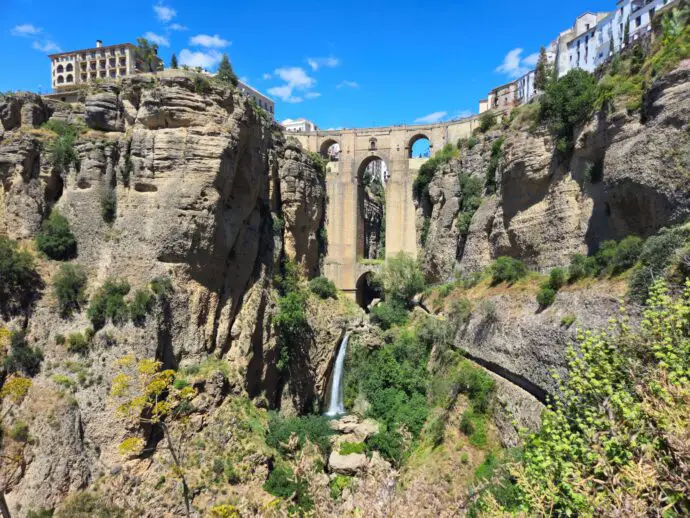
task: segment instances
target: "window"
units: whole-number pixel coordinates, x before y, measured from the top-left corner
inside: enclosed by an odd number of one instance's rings
[[[69,72],[73,71],[73,65],[70,63],[66,65],[66,71]]]
[[[370,141],[370,147],[369,149],[373,151],[373,150],[377,150],[376,149],[377,140],[375,138],[371,138]]]
[[[64,72],[64,68],[63,65],[58,65],[57,70],[58,73],[62,73]]]
[[[640,27],[641,25],[641,16],[638,16],[635,21],[635,25],[636,27]]]

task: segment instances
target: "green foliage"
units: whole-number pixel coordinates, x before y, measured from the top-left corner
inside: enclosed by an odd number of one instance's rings
[[[505,138],[502,136],[492,142],[491,152],[487,169],[485,181],[485,187],[489,193],[494,193],[497,187],[496,180],[496,175],[502,154],[502,148]]]
[[[690,25],[688,25],[688,19],[690,16],[690,9],[686,4],[681,8],[673,9],[672,11],[665,14],[662,22],[663,34],[661,40],[661,44],[658,50],[647,62],[643,67],[643,71],[649,74],[653,77],[662,75],[675,69],[683,59],[690,57]]]
[[[310,332],[306,311],[306,294],[301,288],[297,288],[293,291],[289,291],[278,299],[278,312],[274,319],[274,323],[278,336],[278,345],[279,357],[277,363],[278,370],[283,371],[288,368],[292,356],[298,349],[303,341],[305,336]]]
[[[233,485],[240,482],[240,477],[235,468],[234,465],[230,459],[226,459],[224,465],[223,473],[228,483]]]
[[[27,518],[52,518],[54,515],[54,509],[40,508],[36,510],[29,509],[27,514]]]
[[[557,149],[562,152],[568,151],[572,146],[572,141],[575,129],[589,118],[594,109],[598,94],[596,78],[589,73],[581,69],[577,68],[570,71],[561,78],[549,83],[540,101],[541,105],[540,119],[548,125],[558,140]]]
[[[443,148],[421,166],[413,183],[413,194],[416,199],[420,199],[428,193],[428,186],[431,182],[439,167],[458,156],[458,149],[450,144],[446,144]]]
[[[487,424],[485,415],[477,412],[471,408],[468,408],[462,415],[460,425],[460,430],[469,437],[469,443],[476,447],[481,448],[486,447],[487,441]]]
[[[344,490],[350,488],[353,482],[353,478],[345,475],[338,474],[333,478],[329,481],[330,491],[330,495],[332,499],[337,500],[341,497]]]
[[[196,94],[203,95],[208,94],[211,90],[211,84],[208,78],[200,73],[194,74],[193,83],[193,87]]]
[[[143,72],[157,72],[162,66],[158,59],[158,44],[150,42],[145,38],[136,38],[137,44],[135,50],[135,57]]]
[[[495,113],[491,111],[487,111],[482,114],[479,119],[479,128],[478,128],[481,133],[485,133],[494,127],[497,123],[497,118]]]
[[[365,453],[367,448],[364,443],[360,442],[344,442],[340,444],[339,450],[339,454],[342,455],[357,454],[361,454]]]
[[[307,439],[318,447],[325,454],[329,454],[331,447],[329,437],[334,433],[328,424],[328,418],[320,415],[311,415],[295,417],[285,417],[276,412],[271,412],[269,418],[269,426],[267,434],[266,443],[270,446],[280,451],[284,454],[288,453],[287,445],[292,433],[298,437],[299,448],[303,448]]]
[[[145,321],[146,317],[150,312],[152,308],[152,297],[149,290],[139,289],[135,291],[134,296],[129,305],[129,311],[130,317],[133,323],[140,325]]]
[[[495,382],[493,378],[482,369],[467,360],[462,360],[458,365],[453,379],[460,392],[466,394],[470,401],[472,409],[478,413],[485,413],[488,411],[491,397],[495,388]]]
[[[125,518],[125,513],[123,509],[114,505],[107,503],[102,496],[94,492],[80,491],[69,495],[62,503],[59,509],[55,515],[56,518]]]
[[[269,493],[283,499],[292,499],[296,504],[289,509],[291,514],[302,514],[313,510],[314,503],[309,491],[308,481],[298,476],[295,476],[292,470],[288,467],[283,467],[279,466],[272,471],[269,476],[263,487]]]
[[[36,270],[35,261],[30,253],[19,249],[16,241],[11,240],[4,236],[0,236],[0,314],[10,314],[27,307],[31,301],[40,285],[40,279]]]
[[[565,315],[561,320],[561,326],[567,328],[571,327],[574,322],[576,321],[577,317],[574,315]]]
[[[106,223],[111,224],[115,221],[117,212],[117,201],[115,193],[111,190],[106,191],[106,192],[101,200],[101,215],[103,219]]]
[[[565,285],[567,278],[568,273],[565,269],[561,268],[555,268],[550,271],[549,278],[549,285],[552,289],[557,291]]]
[[[89,347],[89,339],[81,333],[73,333],[68,336],[66,340],[67,350],[71,353],[83,354],[87,352]]]
[[[618,274],[634,266],[642,251],[643,241],[639,236],[628,236],[619,243],[616,248],[611,265],[613,274]]]
[[[549,63],[545,48],[542,45],[540,52],[535,71],[535,87],[537,91],[544,92],[553,80],[555,70]]]
[[[460,211],[458,215],[457,223],[456,223],[461,235],[465,236],[468,234],[471,221],[474,214],[481,204],[481,197],[483,186],[480,179],[471,175],[464,173],[459,174],[460,192]]]
[[[320,276],[313,279],[309,282],[309,286],[311,291],[322,299],[326,299],[330,298],[337,299],[337,289],[335,285],[332,281],[325,277]]]
[[[14,422],[9,431],[9,435],[14,441],[18,442],[25,443],[29,441],[29,426],[23,421],[18,420]]]
[[[87,281],[87,276],[85,270],[80,266],[67,263],[61,265],[53,280],[53,291],[58,301],[58,305],[60,313],[63,317],[70,317],[74,311],[78,311],[86,301],[85,294],[85,289]]]
[[[543,415],[540,431],[530,436],[525,445],[523,464],[514,471],[521,490],[522,502],[530,515],[587,516],[597,513],[605,516],[617,512],[620,498],[625,498],[640,515],[653,513],[663,501],[668,516],[687,515],[690,510],[687,494],[677,489],[683,478],[677,466],[686,465],[690,459],[687,440],[690,424],[687,419],[690,392],[690,282],[683,297],[673,299],[661,281],[653,287],[640,327],[631,328],[624,317],[606,332],[578,334],[578,347],[569,351],[567,377],[556,392],[556,400]]]
[[[225,52],[223,55],[217,71],[216,77],[219,81],[237,86],[238,82],[237,76],[235,74],[231,65],[228,57]]]
[[[460,149],[467,147],[466,148],[471,151],[478,144],[478,140],[475,136],[471,136],[468,138],[462,138],[458,139],[457,144],[457,148]]]
[[[520,260],[505,256],[501,256],[494,261],[490,268],[490,270],[492,277],[492,284],[496,285],[503,282],[510,284],[514,283],[527,275],[528,271],[526,265]]]
[[[157,277],[152,280],[150,284],[150,288],[156,297],[161,301],[169,299],[169,298],[173,291],[173,287],[172,282],[169,277]]]
[[[23,373],[31,377],[35,376],[40,371],[40,365],[43,360],[43,354],[40,349],[31,347],[26,340],[25,335],[23,331],[16,331],[11,334],[10,339],[10,352],[4,359],[4,368],[7,373]]]
[[[128,282],[111,278],[106,280],[102,287],[95,293],[91,300],[88,310],[88,316],[95,329],[101,329],[105,324],[108,318],[116,325],[122,324],[127,320],[129,313],[127,304],[123,298],[130,292],[130,286]]]
[[[568,282],[572,283],[585,278],[599,275],[601,269],[598,264],[595,257],[590,257],[580,254],[575,254],[571,259],[571,263],[568,269]]]
[[[408,321],[408,313],[405,307],[401,304],[395,301],[391,302],[384,301],[373,307],[370,314],[370,318],[371,322],[379,326],[382,330],[387,330],[395,326],[402,326]]]
[[[177,69],[178,67],[178,61],[176,56],[177,55],[173,53],[171,57],[170,64],[170,68],[173,69]]]
[[[536,298],[541,308],[545,308],[553,304],[555,300],[556,296],[556,290],[547,285],[541,287],[538,293]]]
[[[51,161],[58,170],[65,173],[69,170],[70,166],[78,164],[78,157],[74,147],[74,144],[80,132],[77,127],[62,120],[55,119],[51,119],[43,124],[42,128],[53,132],[57,134],[57,138],[47,144],[47,151],[49,152]]]
[[[430,230],[431,218],[425,217],[423,220],[422,227],[420,233],[420,243],[423,248],[425,246],[428,239],[428,235]]]
[[[72,257],[76,254],[77,244],[76,238],[71,231],[68,220],[56,210],[53,210],[48,219],[44,221],[41,229],[36,236],[35,240],[38,248],[50,258],[56,260],[66,260]]]
[[[403,252],[399,252],[394,256],[386,261],[381,274],[381,279],[387,302],[396,303],[405,306],[409,305],[415,295],[424,291],[426,284],[418,262],[410,256]]]
[[[370,449],[378,451],[384,458],[390,461],[395,465],[400,466],[402,463],[404,458],[405,448],[402,435],[396,431],[382,431],[372,437],[368,440],[368,445]]]
[[[537,301],[541,308],[546,308],[552,305],[555,300],[557,292],[565,285],[568,274],[564,268],[555,268],[550,271],[549,280],[540,286],[540,290],[537,295]]]

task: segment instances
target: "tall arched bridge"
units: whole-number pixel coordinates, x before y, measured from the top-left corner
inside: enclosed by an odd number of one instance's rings
[[[449,142],[455,145],[460,138],[468,138],[479,124],[477,116],[455,121],[424,125],[407,125],[373,128],[289,133],[301,143],[304,149],[328,156],[328,147],[339,143],[340,151],[338,160],[329,162],[327,177],[328,208],[327,216],[328,249],[323,273],[334,282],[338,288],[351,294],[357,292],[361,279],[377,267],[362,261],[364,247],[363,200],[362,175],[369,163],[378,158],[385,162],[389,176],[386,186],[385,220],[386,258],[401,251],[417,256],[416,217],[412,191],[413,181],[420,167],[428,158],[412,158],[412,146],[418,139],[425,138],[429,140],[431,156]]]

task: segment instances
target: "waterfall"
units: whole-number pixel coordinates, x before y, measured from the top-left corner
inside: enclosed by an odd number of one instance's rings
[[[328,409],[326,413],[327,416],[337,416],[345,413],[344,404],[344,397],[343,376],[344,364],[350,333],[346,333],[341,343],[336,360],[332,378],[331,390]]]

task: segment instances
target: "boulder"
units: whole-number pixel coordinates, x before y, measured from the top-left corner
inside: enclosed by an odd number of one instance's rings
[[[105,131],[124,131],[124,120],[122,114],[121,104],[116,93],[112,92],[103,92],[87,96],[85,107],[85,119],[87,126],[93,129]]]
[[[334,473],[353,476],[365,471],[368,465],[368,461],[366,455],[362,454],[357,454],[341,455],[334,450],[329,457],[329,470]]]

